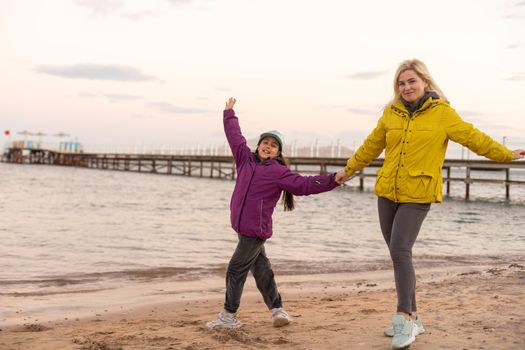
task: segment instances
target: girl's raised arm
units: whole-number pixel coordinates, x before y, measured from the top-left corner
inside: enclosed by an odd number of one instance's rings
[[[226,102],[225,106],[225,110],[232,109],[234,106],[236,102],[236,99],[232,97],[231,96],[227,102]]]
[[[225,109],[223,113],[223,121],[225,134],[228,142],[232,151],[233,156],[237,165],[239,165],[248,159],[251,153],[251,151],[247,144],[245,137],[243,136],[240,128],[238,119],[235,114],[233,107],[236,103],[236,99],[231,97],[225,104]]]

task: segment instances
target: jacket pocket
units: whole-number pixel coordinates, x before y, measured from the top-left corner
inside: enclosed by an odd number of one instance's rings
[[[391,182],[390,175],[391,177],[391,172],[392,171],[381,168],[377,171],[377,174],[375,188],[375,193],[379,196],[385,196],[389,193],[392,192],[392,188],[393,184]]]
[[[434,194],[434,175],[430,172],[422,170],[409,170],[409,175],[406,179],[406,183],[407,195],[411,198],[418,199],[422,199],[427,198],[432,199]]]
[[[433,131],[435,128],[435,121],[424,117],[425,116],[422,116],[414,122],[416,122],[415,129],[418,131]]]

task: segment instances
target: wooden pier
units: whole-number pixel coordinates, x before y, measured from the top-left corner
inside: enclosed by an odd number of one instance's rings
[[[108,170],[152,173],[159,174],[229,179],[234,181],[236,174],[235,164],[231,156],[190,155],[123,154],[101,153],[68,153],[50,150],[10,148],[2,155],[2,162],[24,164],[37,164],[79,167]],[[505,198],[510,200],[510,190],[511,186],[525,185],[525,180],[511,179],[511,169],[525,169],[525,161],[499,163],[487,160],[446,160],[443,167],[443,174],[444,192],[449,197],[451,183],[456,182],[465,183],[465,199],[469,200],[471,186],[475,184],[501,184],[505,189]],[[326,158],[288,157],[291,169],[304,174],[326,174],[343,168],[348,158]],[[357,173],[355,178],[359,181],[358,189],[365,190],[365,178],[377,176],[370,168],[380,168],[384,162],[381,158],[372,162],[364,171]],[[451,176],[453,168],[464,171],[464,176]],[[474,177],[473,173],[483,172],[492,175],[489,177]]]

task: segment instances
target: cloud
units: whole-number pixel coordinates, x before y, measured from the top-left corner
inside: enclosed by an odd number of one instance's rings
[[[78,95],[79,97],[86,98],[92,98],[97,97],[97,95],[89,92],[79,92]]]
[[[142,97],[137,95],[125,94],[117,94],[111,93],[99,94],[82,91],[77,94],[79,97],[86,98],[96,98],[103,97],[109,99],[110,102],[113,103],[124,101],[130,101],[135,100],[142,99]]]
[[[362,108],[346,108],[345,111],[347,111],[353,114],[370,116],[371,115],[375,116],[376,115],[379,113],[379,110],[375,110]]]
[[[362,72],[349,75],[348,78],[352,79],[365,80],[371,80],[379,77],[384,75],[388,73],[387,71],[369,71],[367,72]]]
[[[76,0],[75,3],[79,6],[88,8],[93,16],[105,16],[109,14],[117,11],[123,7],[123,3],[118,0]]]
[[[110,102],[119,102],[124,101],[137,100],[142,98],[141,96],[126,94],[104,94],[103,96],[108,97],[106,98],[110,99]]]
[[[146,115],[138,113],[133,113],[129,116],[133,119],[155,119],[156,117],[157,116],[151,115]]]
[[[468,118],[469,120],[469,122],[477,122],[482,119],[477,118],[480,117],[484,115],[484,113],[482,112],[470,110],[458,110],[457,113],[463,118]]]
[[[516,5],[515,3],[515,7],[525,6],[525,1],[520,1],[522,2],[518,2]]]
[[[141,20],[143,18],[149,17],[153,17],[158,16],[158,13],[153,11],[145,10],[140,12],[125,14],[121,16],[123,17],[130,20],[135,21]]]
[[[525,81],[525,73],[519,73],[512,76],[506,78],[503,80],[510,81]]]
[[[102,80],[125,81],[149,81],[156,80],[155,76],[150,76],[142,73],[139,69],[127,66],[115,65],[82,64],[81,64],[74,65],[55,66],[45,65],[37,66],[35,70],[40,73],[58,76],[65,78],[76,79]]]
[[[524,16],[518,13],[513,13],[511,14],[502,16],[501,18],[504,19],[512,20],[517,19],[521,19],[525,18]]]
[[[192,1],[190,0],[169,0],[167,1],[171,3],[171,4],[178,5],[183,5],[188,4]]]
[[[163,112],[169,113],[180,114],[196,114],[205,113],[209,112],[209,110],[197,108],[180,107],[166,102],[153,102],[148,104],[151,107],[156,108]]]
[[[232,90],[231,88],[225,87],[215,87],[215,90],[221,92],[231,92]]]

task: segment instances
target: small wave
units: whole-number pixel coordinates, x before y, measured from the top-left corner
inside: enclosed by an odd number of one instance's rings
[[[223,270],[223,267],[199,267],[195,268],[169,267],[153,267],[142,269],[130,269],[118,271],[98,272],[82,274],[72,274],[61,276],[50,276],[46,278],[41,278],[18,280],[0,280],[0,286],[33,285],[37,285],[41,287],[62,287],[70,285],[77,285],[90,283],[94,283],[105,280],[129,280],[145,282],[157,279],[195,280],[200,278],[200,276],[208,274],[213,274]]]
[[[451,221],[457,223],[462,224],[478,223],[482,220],[478,219],[468,219],[464,218],[466,219],[455,219]]]
[[[0,295],[4,296],[19,297],[25,297],[44,296],[64,294],[79,294],[95,292],[112,289],[110,288],[96,288],[94,289],[89,289],[71,290],[49,291],[42,290],[38,291],[30,292],[16,292],[0,293]]]

